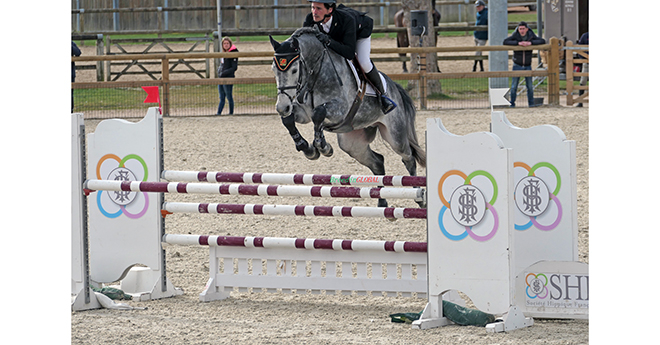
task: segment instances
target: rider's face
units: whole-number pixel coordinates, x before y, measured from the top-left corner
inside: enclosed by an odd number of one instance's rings
[[[332,11],[331,9],[327,9],[323,3],[313,2],[312,1],[311,10],[314,22],[318,22],[322,21],[325,22],[330,19],[328,18],[324,18],[325,15],[331,13]]]

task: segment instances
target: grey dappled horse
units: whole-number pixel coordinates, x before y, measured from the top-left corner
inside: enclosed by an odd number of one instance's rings
[[[314,27],[304,27],[299,29],[286,40],[280,43],[271,38],[271,43],[275,51],[275,60],[272,67],[276,77],[278,91],[276,108],[296,145],[297,151],[303,151],[308,159],[318,159],[321,154],[330,157],[333,153],[333,148],[325,140],[324,131],[337,134],[338,143],[340,148],[360,163],[369,168],[374,175],[385,175],[384,157],[370,148],[370,144],[379,132],[381,136],[401,158],[410,176],[416,176],[417,163],[424,168],[426,161],[426,154],[418,142],[415,130],[416,111],[412,100],[402,87],[384,75],[386,83],[386,93],[398,106],[385,116],[382,112],[379,99],[375,97],[366,96],[352,119],[347,115],[358,93],[358,89],[354,75],[344,58],[322,45],[316,37],[318,30]],[[312,146],[303,138],[296,127],[296,122],[303,124],[311,122],[314,124],[315,137]],[[387,207],[386,200],[379,198],[378,207]],[[419,202],[420,206],[424,206],[425,202]]]

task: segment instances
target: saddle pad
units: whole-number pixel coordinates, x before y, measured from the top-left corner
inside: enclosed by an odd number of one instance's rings
[[[354,75],[356,83],[356,87],[359,88],[360,86],[360,78],[356,69],[352,61],[346,59],[345,61],[347,62],[351,69]],[[369,82],[367,82],[366,85],[366,92],[365,96],[376,97],[377,93]],[[379,76],[383,85],[387,85],[385,80],[381,72],[379,70]]]

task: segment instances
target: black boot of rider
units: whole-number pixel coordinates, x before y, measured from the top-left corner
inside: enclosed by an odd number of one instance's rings
[[[393,101],[386,97],[386,93],[381,81],[380,76],[375,66],[374,66],[370,72],[365,74],[371,82],[378,90],[380,94],[381,107],[384,114],[391,112],[397,105]]]

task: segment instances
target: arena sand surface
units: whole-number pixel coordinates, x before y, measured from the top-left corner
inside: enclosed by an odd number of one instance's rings
[[[102,309],[71,313],[71,338],[73,344],[393,344],[587,344],[589,340],[589,320],[536,320],[533,327],[506,333],[488,333],[484,328],[455,325],[423,331],[411,329],[410,325],[393,323],[387,315],[402,312],[420,312],[427,302],[420,298],[258,293],[233,293],[227,300],[202,303],[197,299],[208,279],[208,249],[199,247],[172,247],[167,248],[167,269],[170,282],[186,291],[182,296],[149,302],[128,301],[130,305],[149,308],[145,310],[121,311]],[[336,148],[334,157],[310,161],[295,150],[292,141],[276,115],[232,116],[164,119],[164,152],[166,169],[246,172],[371,174],[368,170],[339,149],[334,135],[327,135],[327,139]],[[173,234],[190,234],[316,238],[426,241],[426,226],[423,220],[398,220],[345,218],[189,214],[167,215],[166,232]],[[546,124],[557,125],[577,146],[579,252],[581,262],[589,263],[589,108],[543,107],[529,109],[504,109],[513,125],[523,128]],[[418,137],[424,142],[427,118],[441,118],[446,128],[454,134],[463,135],[478,131],[489,131],[490,109],[418,111],[416,125]],[[376,200],[226,196],[166,195],[167,201],[247,203],[306,205],[341,205],[374,206]],[[387,175],[406,175],[399,157],[378,138],[371,147],[385,156]],[[417,207],[412,200],[390,200],[390,207]],[[308,138],[312,138],[312,127],[301,125],[301,133]],[[88,133],[94,131],[98,121],[86,121]],[[418,175],[425,175],[425,169],[418,169]]]

